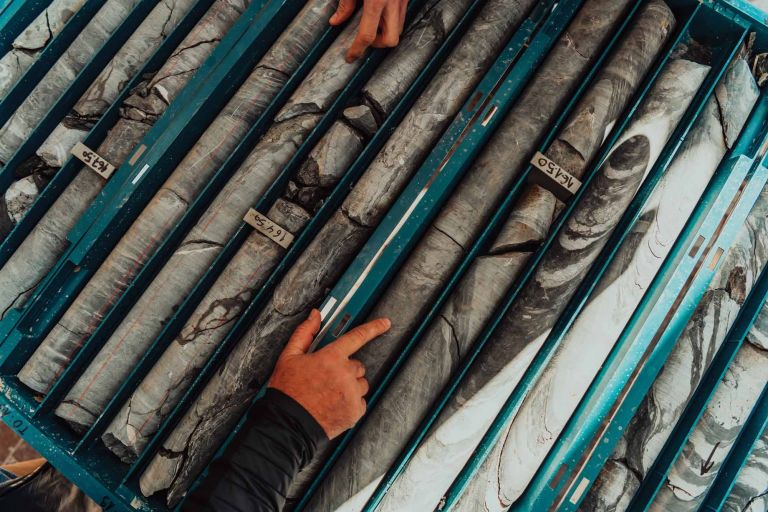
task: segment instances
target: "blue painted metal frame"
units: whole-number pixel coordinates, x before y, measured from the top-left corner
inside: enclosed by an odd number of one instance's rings
[[[719,512],[722,508],[755,446],[756,441],[768,430],[768,385],[766,385],[747,422],[740,433],[738,438],[720,469],[717,476],[700,508],[701,512]],[[766,300],[765,293],[762,300]]]
[[[710,72],[651,170],[611,235],[608,241],[575,294],[513,392],[473,454],[444,497],[440,510],[452,510],[460,497],[500,437],[504,428],[520,409],[526,396],[534,387],[578,314],[581,310],[622,243],[626,239],[639,216],[645,203],[666,169],[670,164],[726,69],[747,33],[742,29],[730,44],[716,52]],[[692,14],[680,35],[684,35],[695,29],[697,16],[708,15],[708,11],[697,9]],[[671,54],[671,48],[665,57]]]
[[[103,114],[84,139],[83,144],[94,149],[98,147],[119,118],[119,111],[124,101],[138,84],[144,81],[146,76],[151,75],[158,71],[212,3],[215,0],[198,0],[173,31],[126,85],[109,108]],[[0,268],[4,265],[74,177],[84,167],[82,162],[71,156],[50,181],[24,216],[0,244]]]
[[[231,30],[186,89],[142,141],[147,149],[134,165],[123,164],[69,236],[72,245],[23,310],[14,312],[0,324],[0,418],[21,434],[59,469],[109,510],[168,510],[157,498],[145,499],[137,493],[137,480],[148,459],[268,299],[273,289],[346,195],[352,184],[366,169],[464,29],[456,30],[385,122],[280,263],[137,462],[127,470],[96,439],[136,383],[142,378],[251,230],[244,224],[153,345],[91,430],[81,439],[52,418],[53,397],[40,404],[12,376],[113,246],[163,180],[242,81],[256,59],[297,9],[289,0],[270,0],[261,12],[252,5]],[[389,235],[418,190],[439,165],[444,165],[455,181],[437,183],[434,208],[418,212],[394,240],[408,245],[399,251],[388,251],[380,258],[381,277],[364,283],[364,289],[346,305],[355,319],[361,319],[420,234],[487,138],[473,129],[462,131],[478,116],[495,124],[538,63],[542,30],[523,53],[513,49],[532,35],[543,21],[534,16],[524,25],[478,88],[486,100],[466,107],[465,126],[450,128],[333,293],[347,290],[370,261],[371,255]],[[240,145],[169,239],[88,345],[94,351],[149,282],[175,244],[173,238],[186,230],[249,150],[309,63],[305,64]],[[534,255],[481,337],[478,345],[367,506],[371,510],[404,466],[462,376],[521,289],[581,196],[577,194],[562,213],[544,246]],[[344,105],[344,99],[358,90],[384,53],[374,52],[323,119],[255,208],[265,212],[280,194],[292,174]],[[531,167],[524,171],[423,322],[385,378],[388,383],[473,258],[486,246],[513,205]],[[760,20],[755,10],[742,12],[739,0],[708,0],[702,6],[686,0],[670,0],[691,13],[676,40],[686,34],[696,14],[706,17],[715,12],[734,23],[716,28],[733,37],[732,24],[744,28]],[[698,113],[692,106],[668,148],[631,207],[636,215]],[[607,149],[616,140],[670,54],[666,53],[606,142]],[[596,63],[567,108],[552,127],[540,149],[545,149],[596,71]],[[89,135],[88,144],[97,145],[117,116],[117,100],[112,113],[105,116]],[[717,176],[730,186],[749,166],[743,156]],[[561,1],[548,26],[561,29],[577,0]],[[54,394],[60,396],[74,381],[87,353],[59,384]],[[594,284],[613,254],[602,255],[585,282]],[[708,77],[707,94],[698,94],[695,103],[700,108],[724,68],[724,63]],[[55,187],[34,206],[35,215],[42,215],[56,195]],[[64,187],[80,166],[70,160],[67,174],[51,185]],[[23,238],[0,246],[0,262],[11,254]],[[608,152],[604,150],[591,165],[584,183],[589,181]],[[628,212],[617,231],[627,232],[634,221]],[[467,158],[450,150],[457,142],[471,153]],[[508,70],[501,62],[519,55],[517,65]],[[753,183],[767,172],[762,166],[753,173]],[[579,291],[582,302],[592,289],[587,285]],[[565,312],[573,318],[584,302]],[[555,328],[564,332],[571,323],[565,321]],[[338,315],[325,326],[337,326]],[[322,471],[330,469],[337,452]],[[464,28],[474,12],[465,15]],[[323,44],[330,43],[330,30]]]

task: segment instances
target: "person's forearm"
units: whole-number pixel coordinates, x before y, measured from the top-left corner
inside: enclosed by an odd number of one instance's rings
[[[269,388],[264,397],[255,404],[250,421],[229,446],[225,455],[211,464],[208,476],[201,485],[190,497],[184,507],[184,512],[256,512],[281,510],[285,501],[285,492],[290,482],[327,439],[324,430],[299,403],[280,391]]]

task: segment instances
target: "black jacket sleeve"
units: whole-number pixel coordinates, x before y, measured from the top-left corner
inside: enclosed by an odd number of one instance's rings
[[[208,476],[187,500],[183,508],[184,512],[269,512],[281,510],[285,503],[285,494],[289,484],[296,475],[328,440],[322,428],[304,408],[290,397],[275,389],[268,389],[264,397],[256,402],[247,422],[229,446],[223,456],[211,464]]]

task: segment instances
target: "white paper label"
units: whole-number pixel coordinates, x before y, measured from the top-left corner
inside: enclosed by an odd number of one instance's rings
[[[294,235],[278,225],[262,214],[251,208],[244,217],[244,221],[253,227],[258,231],[274,241],[282,247],[287,249],[293,241]]]
[[[572,195],[576,193],[581,186],[581,182],[575,177],[563,169],[553,161],[538,151],[530,162],[555,183]]]
[[[576,489],[573,494],[569,500],[571,504],[577,504],[587,488],[590,482],[590,480],[586,478],[583,478],[578,485]]]
[[[71,154],[81,161],[92,170],[101,176],[105,179],[109,179],[115,170],[115,167],[79,141],[71,150]]]

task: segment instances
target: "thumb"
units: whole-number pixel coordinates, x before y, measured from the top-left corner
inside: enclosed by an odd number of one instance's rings
[[[321,317],[318,309],[312,309],[307,319],[299,325],[293,333],[282,352],[281,357],[286,356],[292,356],[305,354],[309,348],[315,336],[319,330],[321,325]]]

